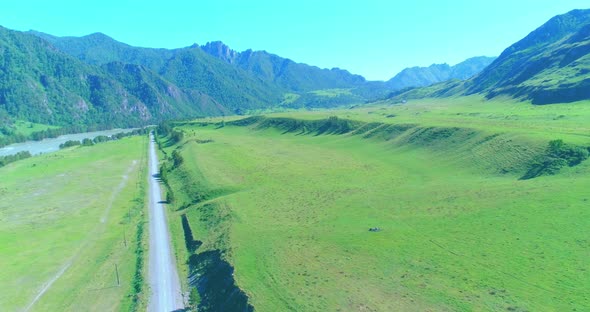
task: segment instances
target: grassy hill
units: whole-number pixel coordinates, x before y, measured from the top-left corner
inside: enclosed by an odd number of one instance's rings
[[[162,141],[169,159],[165,170],[173,195],[171,222],[178,254],[190,260],[184,270],[194,288],[192,298],[204,309],[235,304],[244,308],[244,301],[227,302],[225,297],[209,297],[210,293],[244,292],[250,305],[260,311],[290,311],[346,310],[389,311],[433,310],[442,311],[473,310],[497,311],[584,310],[590,307],[587,296],[590,275],[586,274],[588,234],[581,229],[589,227],[586,190],[589,184],[590,162],[586,160],[574,166],[564,166],[556,173],[525,180],[520,179],[534,163],[546,156],[548,143],[560,139],[570,146],[590,148],[588,102],[562,106],[531,106],[512,101],[485,102],[479,96],[449,100],[415,101],[406,106],[372,105],[356,109],[327,112],[287,113],[209,124],[199,121],[178,124],[175,130],[183,133],[183,140],[173,145]],[[205,275],[225,283],[209,283],[196,277]],[[218,269],[230,265],[233,269]]]
[[[587,92],[590,80],[589,72],[590,34],[590,10],[575,10],[563,15],[556,16],[524,38],[504,51],[497,60],[479,75],[467,83],[467,93],[488,92],[488,98],[506,94],[519,98],[528,99],[537,104],[569,102],[590,98],[590,93]]]

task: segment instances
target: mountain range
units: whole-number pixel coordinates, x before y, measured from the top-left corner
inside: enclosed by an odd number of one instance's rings
[[[159,49],[134,47],[117,41],[101,33],[80,37],[58,37],[36,31],[20,32],[0,27],[0,128],[17,120],[62,126],[97,125],[104,127],[122,127],[142,125],[168,119],[245,113],[272,108],[305,108],[326,107],[374,101],[388,96],[397,99],[482,94],[487,97],[508,96],[541,104],[575,101],[590,98],[590,10],[575,10],[555,17],[520,41],[507,48],[498,58],[475,57],[453,66],[445,64],[407,68],[388,81],[368,81],[363,77],[338,68],[324,69],[296,62],[265,51],[236,51],[219,41],[176,49]]]
[[[493,62],[497,58],[481,56],[470,58],[456,65],[452,66],[445,64],[433,64],[428,67],[413,67],[404,69],[386,83],[387,88],[394,91],[412,87],[422,87],[453,79],[467,80],[480,72]]]
[[[483,67],[484,61],[470,60],[465,70],[454,70],[459,66],[444,68],[445,74],[431,75],[432,68],[414,68],[411,75],[399,75],[390,82],[369,82],[363,77],[338,68],[324,69],[300,63],[263,51],[235,51],[220,41],[176,49],[158,49],[134,47],[117,41],[101,33],[96,33],[81,37],[58,37],[35,31],[21,32],[0,28],[0,71],[0,118],[5,123],[17,119],[40,123],[65,126],[78,125],[100,125],[104,127],[136,126],[168,119],[215,115],[234,114],[280,106],[295,108],[326,107],[370,101],[384,96],[402,86],[421,86],[441,81],[451,77],[459,78],[471,75]]]
[[[396,99],[482,94],[489,98],[500,96],[507,96],[522,100],[530,101],[534,104],[564,103],[590,99],[590,10],[574,10],[565,14],[556,16],[521,40],[507,48],[497,59],[477,75],[465,81],[448,81],[428,87],[416,89],[394,95]]]

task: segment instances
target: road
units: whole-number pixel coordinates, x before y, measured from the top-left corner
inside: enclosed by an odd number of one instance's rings
[[[148,311],[159,312],[166,312],[178,310],[184,308],[180,284],[175,260],[172,252],[171,243],[162,197],[160,182],[158,178],[159,168],[155,145],[153,135],[150,135],[149,154],[149,218],[150,222],[149,234],[150,238],[149,255],[149,284],[151,288],[151,293]]]

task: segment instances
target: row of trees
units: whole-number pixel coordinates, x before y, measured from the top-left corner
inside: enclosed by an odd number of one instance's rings
[[[100,143],[119,139],[130,136],[139,135],[143,135],[147,134],[149,130],[146,128],[142,129],[137,129],[133,131],[124,133],[120,133],[110,136],[103,136],[105,135],[98,136],[93,139],[87,138],[81,141],[73,140],[67,141],[59,146],[61,150],[62,149],[75,146],[91,146]],[[23,151],[12,155],[0,156],[0,168],[10,163],[23,159],[27,158],[32,157],[29,151]]]
[[[14,129],[7,125],[5,125],[0,127],[0,143],[0,147],[8,145],[32,140],[35,141],[40,141],[47,138],[53,138],[67,134],[88,132],[106,130],[112,127],[95,125],[87,126],[75,125],[59,128],[52,128],[33,132],[28,135],[24,135],[15,131]]]
[[[0,167],[2,167],[10,163],[23,159],[28,158],[32,156],[29,151],[23,151],[13,155],[4,156],[0,156]]]
[[[145,129],[137,129],[130,132],[122,133],[115,134],[111,136],[106,136],[102,135],[98,136],[93,139],[86,138],[81,141],[71,140],[67,141],[59,146],[61,150],[62,149],[75,146],[90,146],[101,143],[120,139],[126,137],[136,135],[144,135],[148,133],[149,129],[143,128]]]

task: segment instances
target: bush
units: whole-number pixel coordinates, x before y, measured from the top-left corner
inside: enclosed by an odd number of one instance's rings
[[[93,140],[89,139],[90,138],[85,138],[84,140],[83,138],[82,144],[81,142],[82,146],[90,146],[94,145],[94,144]]]
[[[177,150],[175,150],[172,152],[173,168],[177,168],[179,166],[183,163],[183,158]]]
[[[62,149],[75,146],[81,145],[81,142],[76,140],[69,140],[64,143],[59,145],[59,148]]]
[[[95,137],[93,140],[93,141],[95,144],[109,141],[111,140],[111,138],[107,136],[102,135]]]
[[[170,143],[173,144],[175,144],[181,142],[184,136],[184,133],[180,131],[173,130],[171,133],[170,139]]]
[[[551,140],[549,143],[545,153],[534,162],[526,173],[520,178],[524,180],[535,178],[544,175],[553,175],[558,173],[563,167],[568,166],[572,167],[577,165],[589,158],[589,149],[577,146],[571,146],[560,140]]]
[[[170,204],[173,203],[174,203],[175,199],[173,191],[170,189],[168,189],[166,195],[166,203]]]

